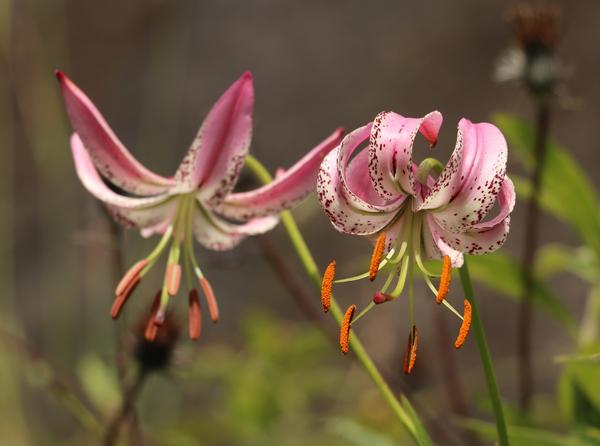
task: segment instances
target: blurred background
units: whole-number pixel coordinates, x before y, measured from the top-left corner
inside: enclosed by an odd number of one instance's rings
[[[245,69],[254,73],[256,96],[252,153],[272,170],[290,165],[338,126],[354,130],[384,109],[415,117],[437,109],[446,119],[434,156],[445,161],[454,146],[457,120],[488,121],[494,112],[508,112],[532,121],[533,105],[520,85],[493,81],[495,61],[514,39],[504,16],[513,2],[499,1],[282,1],[68,0],[4,0],[0,2],[1,93],[0,130],[2,141],[0,220],[1,265],[0,384],[0,432],[3,444],[95,444],[98,430],[118,407],[120,399],[116,346],[120,338],[125,364],[135,336],[130,332],[149,305],[161,275],[150,275],[128,306],[125,317],[116,324],[108,316],[115,283],[116,257],[129,266],[155,245],[130,231],[115,233],[99,204],[80,185],[73,169],[68,142],[70,129],[52,70],[61,68],[90,96],[127,147],[145,166],[169,176],[176,168],[210,106]],[[232,252],[198,252],[218,296],[223,316],[217,326],[205,324],[201,340],[194,344],[182,335],[169,370],[152,377],[141,390],[137,423],[147,444],[266,445],[409,444],[407,438],[351,355],[343,358],[335,346],[336,327],[330,318],[319,313],[319,300],[280,227],[261,240],[249,239]],[[401,374],[408,320],[402,305],[371,313],[357,331],[394,389],[408,394],[438,444],[467,444],[462,431],[451,421],[452,389],[466,398],[470,416],[488,416],[485,387],[474,339],[458,352],[451,345],[459,324],[451,314],[437,306],[419,282],[417,286],[417,321],[421,336],[418,365],[410,378]],[[569,67],[568,95],[578,100],[555,101],[550,136],[566,145],[597,188],[599,93],[598,39],[599,1],[562,3],[562,37],[558,50]],[[294,212],[321,267],[337,258],[341,276],[365,269],[371,249],[366,240],[336,233],[312,196]],[[477,293],[503,395],[508,401],[516,399],[515,332],[518,304],[478,284]],[[555,320],[537,311],[533,323],[537,399],[554,392],[560,366],[552,358],[571,350],[571,342]],[[561,275],[551,286],[576,319],[584,306],[585,285],[571,276]],[[264,258],[265,244],[283,259],[287,271],[309,298],[304,303],[293,299]],[[544,215],[540,239],[576,244],[576,234],[555,219]],[[341,304],[368,303],[372,290],[368,283],[337,288]],[[506,251],[521,256],[523,209],[517,203]],[[449,386],[443,362],[454,362],[457,382]],[[432,155],[422,139],[415,153],[419,160]],[[462,296],[457,283],[449,299],[460,304]],[[185,321],[185,304],[173,305]],[[253,185],[249,174],[239,186]]]

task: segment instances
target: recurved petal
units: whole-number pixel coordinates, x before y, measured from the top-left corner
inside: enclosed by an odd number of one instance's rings
[[[213,106],[201,126],[188,152],[184,158],[175,175],[178,191],[185,192],[190,192],[199,188],[203,198],[207,200],[219,200],[232,190],[238,177],[250,145],[252,132],[252,116],[254,104],[254,92],[252,74],[247,72],[229,87]]]
[[[100,113],[91,101],[64,73],[57,71],[56,75],[60,84],[67,111],[74,130],[78,134],[98,169],[106,179],[120,188],[130,193],[138,195],[150,195],[163,193],[173,184],[173,180],[156,174],[147,169],[135,159],[119,140]]]
[[[393,201],[402,191],[415,196],[412,154],[414,139],[419,131],[433,147],[437,141],[437,136],[442,123],[442,115],[435,110],[422,118],[407,118],[392,112],[382,112],[375,118],[371,132],[369,159],[370,173],[375,188],[382,198]]]
[[[79,178],[86,189],[93,195],[100,200],[109,205],[116,206],[123,209],[143,209],[160,205],[166,203],[172,196],[166,192],[155,196],[139,198],[121,195],[110,189],[102,179],[91,158],[89,153],[84,147],[78,135],[74,133],[71,138],[71,148],[76,171]]]
[[[430,229],[432,230],[433,235],[453,249],[467,254],[476,255],[490,253],[500,248],[505,242],[509,232],[510,226],[510,215],[492,226],[480,229],[471,229],[465,232],[459,233],[454,233],[443,229],[436,221],[435,215],[431,215],[428,220]]]
[[[211,250],[222,251],[231,249],[238,245],[244,238],[250,235],[262,234],[270,230],[277,225],[279,218],[272,216],[255,218],[241,224],[235,224],[227,222],[217,215],[203,207],[199,202],[196,202],[192,223],[192,228],[194,236],[199,243]]]
[[[357,209],[347,197],[337,168],[340,146],[329,153],[322,162],[317,179],[317,195],[323,209],[335,228],[341,232],[362,235],[374,234],[386,226],[395,216],[395,211],[370,211]]]
[[[289,169],[277,175],[274,181],[262,187],[248,192],[234,193],[227,195],[223,201],[210,207],[227,218],[238,220],[246,220],[251,218],[277,214],[283,210],[292,208],[301,201],[314,190],[319,166],[326,154],[339,144],[344,129],[338,129],[313,149]]]
[[[415,210],[439,208],[447,204],[458,192],[467,178],[472,166],[475,156],[475,151],[476,145],[469,142],[465,143],[465,133],[468,137],[472,137],[470,130],[472,124],[467,119],[463,119],[459,122],[456,143],[452,154],[448,162],[433,185],[428,184],[429,190],[423,200],[415,206]]]
[[[107,205],[108,211],[116,222],[128,228],[140,230],[142,236],[147,237],[157,233],[162,233],[168,225],[172,223],[177,206],[177,200],[173,197],[171,197],[156,205],[134,209],[124,208],[117,206]]]
[[[369,173],[369,150],[364,148],[353,158],[354,154],[369,137],[371,132],[372,124],[370,123],[353,131],[343,139],[338,154],[337,167],[340,184],[349,203],[361,211],[388,211],[396,209],[405,199],[407,195],[400,193],[396,194],[392,200],[384,200],[375,189]]]
[[[423,225],[423,239],[426,252],[430,258],[441,258],[445,255],[448,255],[451,261],[452,267],[457,268],[461,267],[464,261],[464,257],[462,251],[455,248],[448,243],[448,241],[452,235],[447,233],[441,228],[437,224],[430,214],[424,218]]]
[[[453,191],[452,197],[447,205],[435,211],[436,221],[445,229],[452,232],[462,232],[481,222],[492,208],[505,181],[505,177],[507,157],[507,147],[505,139],[499,130],[491,124],[485,123],[474,124],[464,118],[461,122],[463,146],[459,170],[460,170],[460,187]]]
[[[516,199],[516,195],[513,183],[508,176],[505,176],[501,189],[497,197],[499,209],[497,214],[491,219],[473,225],[471,229],[478,230],[482,230],[489,229],[495,226],[503,220],[505,220],[512,212],[514,208]]]

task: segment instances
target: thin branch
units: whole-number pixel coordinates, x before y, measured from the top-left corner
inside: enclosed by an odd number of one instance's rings
[[[519,389],[519,402],[521,409],[525,410],[529,408],[532,395],[534,390],[533,385],[533,367],[531,350],[533,327],[532,295],[533,287],[533,269],[539,236],[539,223],[540,211],[538,201],[541,189],[543,172],[547,150],[547,144],[550,122],[550,108],[548,100],[540,99],[537,104],[535,147],[534,146],[535,166],[532,178],[532,193],[526,210],[524,251],[523,252],[523,293],[519,313],[517,338]]]
[[[121,406],[110,423],[109,424],[105,434],[103,444],[106,446],[116,445],[121,427],[124,424],[134,416],[135,403],[145,381],[146,373],[141,370],[136,376],[130,386],[125,389]],[[136,438],[141,440],[141,436]]]

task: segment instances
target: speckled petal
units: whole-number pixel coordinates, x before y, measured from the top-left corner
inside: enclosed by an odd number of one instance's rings
[[[65,103],[73,128],[80,138],[91,157],[96,167],[106,179],[120,188],[132,194],[139,195],[151,195],[163,193],[174,184],[172,179],[163,177],[152,172],[139,163],[123,145],[114,133],[98,110],[90,100],[64,73],[57,71],[56,75],[60,84]]]
[[[431,215],[427,215],[423,222],[423,237],[426,253],[430,256],[436,252],[440,253],[438,258],[448,255],[451,261],[452,267],[457,268],[461,267],[464,262],[464,257],[462,251],[453,247],[453,246],[448,243],[448,240],[455,235],[446,233],[443,229],[439,227]],[[437,257],[429,257],[433,259]]]
[[[317,172],[324,157],[335,147],[340,143],[343,129],[338,129],[313,149],[289,169],[278,174],[275,179],[269,184],[252,191],[228,194],[222,202],[210,207],[220,214],[228,218],[236,220],[247,220],[251,218],[276,214],[283,210],[292,208],[314,191],[316,182]]]
[[[374,234],[388,224],[395,216],[395,211],[361,211],[351,204],[346,194],[339,175],[338,164],[340,146],[329,153],[322,162],[317,179],[317,195],[323,209],[333,225],[339,232],[362,235]]]
[[[435,238],[437,236],[442,241],[453,249],[467,254],[476,255],[490,253],[500,248],[505,242],[509,232],[510,224],[510,216],[506,217],[495,225],[488,228],[480,229],[472,229],[468,231],[460,233],[454,233],[443,229],[435,219],[435,216],[429,216],[429,226]],[[441,248],[439,242],[437,246]]]
[[[469,131],[471,124],[467,119],[463,119],[459,122],[456,142],[454,150],[448,162],[440,174],[438,179],[431,184],[428,182],[429,190],[423,200],[419,200],[415,207],[416,211],[424,209],[433,209],[441,207],[449,203],[461,188],[471,169],[475,157],[474,144],[465,144],[464,138],[465,132],[470,135]]]
[[[205,200],[220,200],[233,189],[238,177],[251,142],[252,126],[252,116],[254,104],[254,92],[252,75],[248,71],[232,84],[213,106],[202,124],[200,129],[189,150],[175,174],[178,192],[190,192],[200,188],[200,192]]]
[[[370,123],[347,135],[342,141],[338,155],[337,165],[339,182],[349,203],[360,211],[374,212],[385,212],[397,209],[400,204],[405,200],[406,195],[401,193],[396,195],[393,200],[389,201],[384,200],[377,192],[374,187],[369,172],[369,152],[368,148],[363,148],[358,155],[352,158],[356,150],[360,148],[362,143],[369,139],[371,131],[372,124]]]
[[[462,232],[481,222],[492,208],[505,181],[505,177],[507,158],[507,147],[505,139],[499,130],[491,124],[485,123],[474,124],[466,119],[460,122],[463,133],[463,150],[461,164],[461,186],[446,206],[434,211],[437,222],[446,230],[456,233]]]
[[[132,209],[124,208],[117,206],[107,205],[107,209],[116,222],[127,228],[140,230],[142,236],[147,237],[156,233],[160,233],[172,222],[177,206],[177,200],[174,196],[156,205],[142,208]]]
[[[490,229],[495,226],[511,214],[515,206],[516,196],[513,183],[507,175],[505,178],[497,198],[498,198],[499,212],[491,219],[473,225],[471,229],[476,230],[481,230]]]
[[[222,251],[231,249],[238,245],[245,237],[266,232],[273,228],[278,222],[278,218],[273,216],[257,218],[242,224],[235,224],[229,223],[205,208],[197,201],[194,211],[192,222],[192,227],[193,235],[199,243],[209,249],[217,251]]]
[[[407,118],[392,112],[382,112],[375,118],[371,131],[369,163],[371,177],[376,191],[386,200],[394,200],[402,191],[415,196],[412,154],[414,139],[419,131],[433,147],[437,141],[437,137],[442,121],[442,115],[435,110],[422,118]]]
[[[76,171],[81,182],[88,191],[97,198],[107,204],[125,209],[139,209],[151,207],[164,203],[172,196],[168,193],[164,193],[156,196],[139,198],[121,195],[115,192],[108,187],[102,179],[91,158],[89,153],[84,147],[78,135],[74,133],[71,138],[71,148]]]

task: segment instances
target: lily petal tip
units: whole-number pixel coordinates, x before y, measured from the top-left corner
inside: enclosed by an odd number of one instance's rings
[[[240,78],[240,80],[244,81],[248,81],[252,82],[253,80],[253,76],[252,72],[248,71],[245,71]]]

